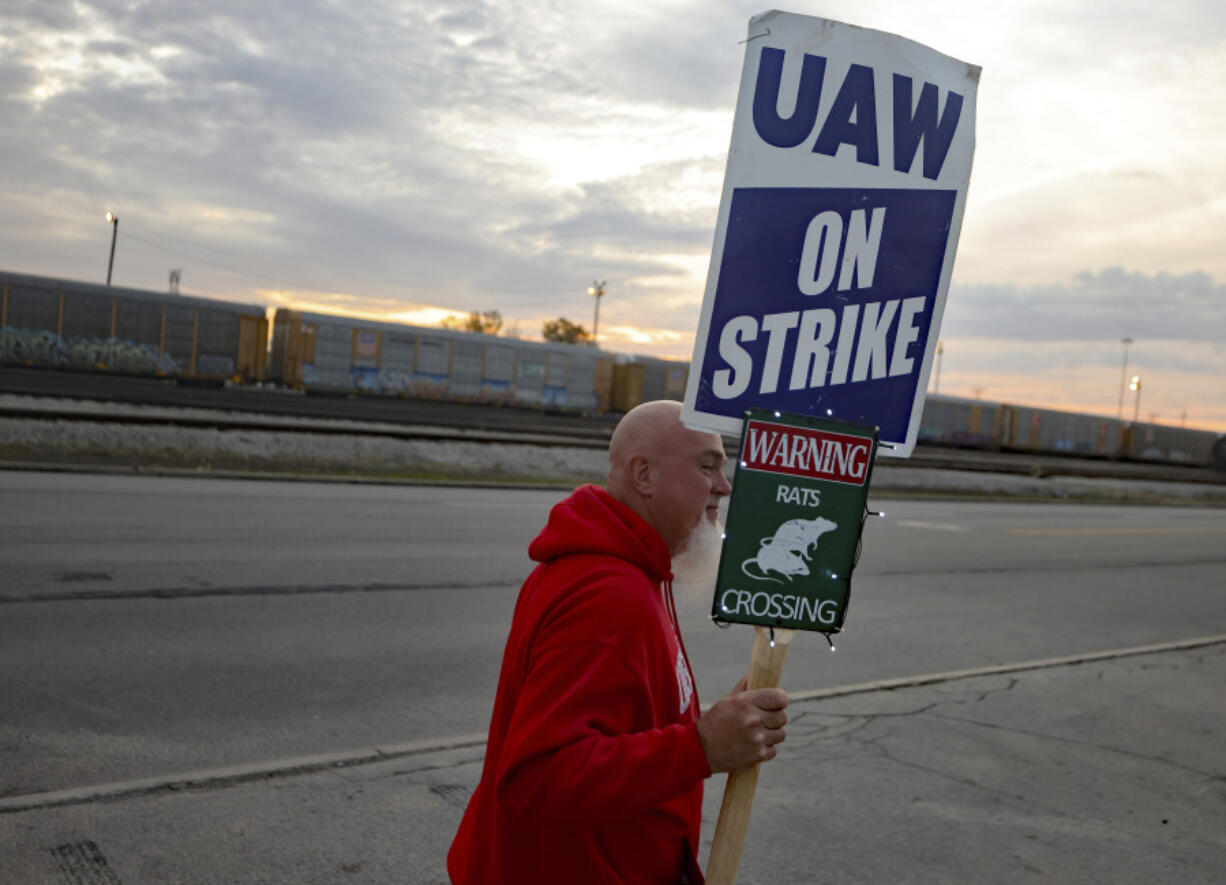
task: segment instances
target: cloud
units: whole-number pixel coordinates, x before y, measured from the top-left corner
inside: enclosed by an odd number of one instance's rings
[[[1058,176],[976,203],[976,184],[973,180],[955,267],[958,281],[976,282],[1008,280],[1021,284],[1061,279],[1069,272],[1070,256],[1077,256],[1083,267],[1125,264],[1140,268],[1178,272],[1202,270],[1226,279],[1226,253],[1215,247],[1226,225],[1226,174],[1204,162],[1179,168],[1157,164],[1108,169]]]
[[[1125,336],[1139,339],[1220,342],[1226,325],[1226,287],[1204,272],[1147,274],[1116,267],[1094,272],[1085,270],[1066,283],[1046,285],[953,285],[943,323],[943,335],[1037,341],[1117,342]]]
[[[1095,272],[1083,271],[1062,284],[1022,286],[953,286],[941,330],[944,352],[940,391],[980,396],[990,400],[1039,405],[1109,415],[1131,415],[1139,401],[1142,419],[1155,415],[1168,424],[1188,420],[1191,425],[1226,431],[1226,345],[1221,333],[1226,327],[1226,288],[1206,273],[1133,273],[1117,267]],[[1143,378],[1142,398],[1123,389],[1126,378],[1135,374]]]
[[[657,23],[625,21],[584,49],[565,28],[576,20],[566,14],[520,17],[507,8],[471,3],[432,17],[428,5],[364,5],[360,16],[317,4],[290,12],[266,6],[227,14],[207,5],[154,3],[134,14],[124,5],[93,5],[77,23],[92,34],[81,66],[61,72],[55,93],[37,104],[29,98],[29,82],[48,78],[31,49],[13,71],[28,97],[8,96],[22,122],[6,153],[30,170],[32,192],[52,177],[123,211],[124,230],[148,245],[173,238],[205,245],[230,243],[228,266],[247,264],[260,276],[293,266],[285,282],[386,293],[468,309],[473,299],[495,299],[506,312],[531,309],[597,273],[626,280],[678,272],[652,250],[701,250],[709,240],[721,160],[705,155],[650,164],[613,178],[586,181],[581,164],[571,180],[540,188],[549,156],[506,147],[507,136],[539,128],[541,142],[568,133],[580,149],[594,112],[621,107],[616,125],[633,126],[657,74],[630,69],[640,36],[656,34]],[[696,213],[677,188],[695,168],[710,207]],[[63,214],[47,210],[27,231],[31,241],[62,225]],[[190,224],[182,206],[218,206],[214,224]],[[136,55],[144,74],[116,78],[116,60]],[[72,225],[83,249],[93,217]],[[675,192],[680,209],[646,199]],[[49,156],[44,149],[53,131],[64,149]],[[690,125],[661,117],[656,132]],[[610,56],[617,56],[621,75],[608,78]],[[26,20],[44,44],[53,38]],[[692,70],[695,84],[708,72]]]
[[[424,305],[460,311],[496,308],[526,328],[557,314],[590,320],[592,278],[610,281],[600,317],[612,340],[682,356],[695,326],[715,220],[748,19],[762,7],[732,0],[561,3],[556,0],[251,4],[188,0],[12,0],[0,15],[0,146],[7,174],[0,183],[0,267],[96,280],[105,272],[110,230],[101,217],[108,208],[121,216],[115,272],[120,284],[162,289],[169,267],[184,267],[184,291],[251,302],[267,290],[315,304],[390,314]],[[906,35],[985,67],[979,99],[977,155],[944,331],[956,373],[955,341],[991,341],[999,353],[1049,340],[1051,368],[1110,367],[1119,340],[1197,342],[1181,352],[1212,361],[1213,331],[1223,329],[1226,209],[1219,108],[1226,99],[1225,6],[1173,0],[1157,15],[1142,0],[1126,0],[1105,17],[1093,2],[987,5],[961,0],[900,4],[865,0],[831,0],[797,9]],[[1118,268],[1078,276],[1079,268]]]

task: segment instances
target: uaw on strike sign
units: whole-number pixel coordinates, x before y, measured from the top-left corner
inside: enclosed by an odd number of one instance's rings
[[[736,436],[750,407],[833,418],[880,428],[880,441],[889,453],[907,457],[914,446],[961,223],[972,162],[978,69],[904,38],[808,16],[770,11],[751,20],[711,263],[686,394],[684,421],[691,426]]]

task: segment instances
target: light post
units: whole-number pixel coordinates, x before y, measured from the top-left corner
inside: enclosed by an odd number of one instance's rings
[[[109,210],[106,214],[106,220],[111,223],[113,228],[112,235],[112,239],[108,264],[106,285],[110,287],[111,283],[112,272],[119,218],[111,212]]]
[[[939,388],[943,350],[943,342],[939,340],[936,347],[936,367],[935,376],[934,393],[939,394]]]
[[[600,300],[605,294],[605,286],[607,281],[594,282],[588,287],[587,293],[595,298],[594,320],[593,324],[592,345],[598,348],[598,324]]]
[[[1119,404],[1117,414],[1117,420],[1122,420],[1122,412],[1125,394],[1124,392],[1127,381],[1128,347],[1135,342],[1129,337],[1125,337],[1120,340],[1123,347],[1123,368],[1122,372],[1119,396]]]
[[[1129,389],[1135,392],[1134,413],[1133,422],[1134,426],[1137,422],[1139,414],[1139,406],[1141,397],[1142,383],[1139,376],[1133,376],[1129,385]]]

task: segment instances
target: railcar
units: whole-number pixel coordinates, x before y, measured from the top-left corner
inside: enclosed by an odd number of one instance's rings
[[[1034,407],[967,399],[945,395],[930,394],[926,397],[918,440],[923,443],[981,449],[1073,454],[1092,457],[1117,457],[1121,452],[1124,424],[1113,419]]]
[[[987,402],[931,393],[926,397],[918,440],[922,443],[970,448],[1056,454],[1202,465],[1215,463],[1216,451],[1226,451],[1226,440],[1215,432],[1148,423],[1133,423],[1107,417],[1011,404]]]
[[[1019,405],[1000,405],[1002,412],[1000,424],[1000,447],[1009,450],[1113,458],[1123,454],[1123,433],[1127,425],[1120,421],[1106,417]]]
[[[1138,423],[1128,427],[1124,432],[1121,450],[1123,456],[1134,460],[1216,466],[1226,471],[1226,463],[1218,464],[1216,453],[1220,444],[1226,456],[1226,438],[1210,431],[1148,423]]]
[[[643,402],[660,399],[683,400],[689,370],[688,363],[639,355],[616,355],[610,399],[610,406],[613,411],[626,412]]]
[[[280,308],[274,311],[270,369],[271,379],[287,386],[313,391],[350,392],[494,403],[518,404],[575,411],[609,411],[615,357],[589,346],[520,340],[476,333],[375,321]]]
[[[1226,436],[1221,436],[1213,445],[1211,451],[1212,459],[1212,463],[1215,469],[1221,472],[1226,472]]]
[[[917,439],[919,443],[981,449],[999,449],[1001,440],[1001,423],[1004,412],[998,404],[949,396],[930,395],[926,398]]]
[[[267,321],[265,307],[172,294],[0,271],[0,364],[101,371],[191,379],[249,382],[263,380],[267,364]]]

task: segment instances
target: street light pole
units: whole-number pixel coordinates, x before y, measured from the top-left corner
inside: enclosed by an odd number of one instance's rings
[[[1128,389],[1135,391],[1134,413],[1133,424],[1136,425],[1139,415],[1139,406],[1141,397],[1142,383],[1139,376],[1133,376]]]
[[[110,287],[112,274],[113,264],[117,234],[117,228],[119,221],[118,217],[108,210],[106,217],[107,221],[113,225],[112,239],[108,264],[106,285]]]
[[[1125,337],[1120,340],[1123,347],[1123,367],[1119,395],[1119,404],[1117,414],[1117,420],[1122,420],[1122,414],[1125,392],[1125,388],[1127,381],[1128,347],[1135,342],[1129,337]]]
[[[594,321],[593,325],[592,344],[594,347],[598,347],[598,324],[600,300],[605,294],[605,286],[607,281],[594,282],[588,287],[587,293],[595,297]]]
[[[943,344],[939,339],[936,348],[936,369],[935,376],[934,393],[939,394],[939,389],[943,349]]]

